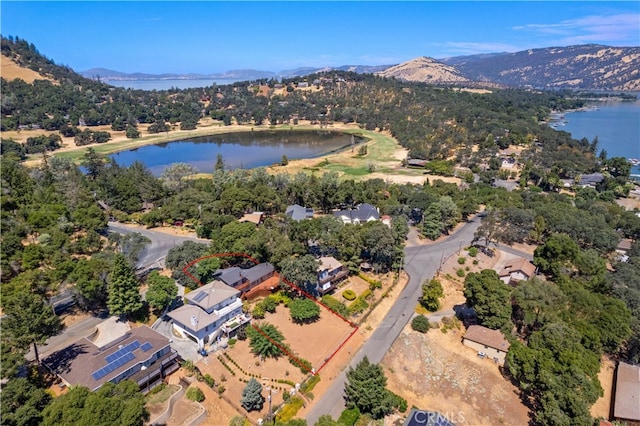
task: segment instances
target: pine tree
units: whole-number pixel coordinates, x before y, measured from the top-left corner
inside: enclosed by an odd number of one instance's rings
[[[137,311],[143,306],[139,292],[139,284],[135,276],[133,269],[122,254],[117,254],[109,277],[107,289],[108,296],[107,303],[107,307],[112,315],[126,315]]]
[[[242,407],[248,411],[258,411],[262,409],[264,404],[264,399],[261,394],[262,390],[262,386],[255,378],[251,378],[244,389],[242,393],[242,397],[241,402]]]

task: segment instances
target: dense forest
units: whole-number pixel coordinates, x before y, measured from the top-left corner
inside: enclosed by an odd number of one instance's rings
[[[75,137],[78,144],[107,142],[107,135],[79,129],[100,124],[135,130],[140,123],[158,124],[153,131],[175,125],[195,127],[205,114],[227,124],[280,124],[301,120],[353,122],[366,129],[388,131],[416,157],[448,171],[454,164],[467,167],[471,177],[463,187],[436,179],[423,185],[396,184],[377,179],[358,181],[341,178],[336,174],[269,174],[265,169],[227,170],[221,157],[211,177],[195,178],[191,166],[176,163],[157,178],[140,162],[125,168],[87,149],[82,161],[83,171],[73,162],[50,155],[60,143],[56,133],[29,144],[3,139],[1,161],[1,306],[5,316],[0,344],[2,377],[9,379],[11,392],[3,394],[3,424],[38,424],[51,400],[37,374],[21,380],[27,350],[61,331],[62,325],[49,304],[59,292],[70,291],[80,308],[88,311],[115,310],[111,284],[131,269],[145,240],[139,236],[119,237],[105,233],[108,218],[141,223],[149,227],[182,221],[212,243],[201,246],[186,246],[173,253],[176,267],[209,252],[246,252],[258,260],[272,262],[279,271],[317,255],[333,255],[355,271],[362,261],[371,263],[378,271],[397,270],[402,264],[402,250],[409,225],[414,225],[429,239],[449,233],[454,226],[484,208],[487,214],[476,236],[477,244],[526,242],[538,245],[534,262],[546,279],[530,280],[511,290],[482,295],[483,289],[498,285],[491,273],[468,275],[465,290],[469,303],[476,306],[481,324],[502,329],[512,342],[506,374],[519,384],[523,398],[534,405],[537,424],[593,424],[588,409],[602,392],[597,376],[601,354],[639,364],[640,358],[640,217],[614,202],[628,191],[628,164],[597,153],[597,141],[575,140],[540,123],[552,110],[582,106],[570,93],[536,93],[517,89],[478,94],[349,73],[317,74],[303,80],[322,82],[322,91],[296,90],[302,79],[243,83],[197,89],[146,92],[112,87],[80,77],[68,68],[55,65],[24,40],[3,37],[1,53],[58,81],[2,81],[2,130],[39,127]],[[501,172],[495,153],[512,145],[524,146],[520,189],[510,192],[490,185]],[[368,202],[392,218],[390,228],[377,221],[361,226],[341,223],[331,212]],[[558,193],[560,179],[602,170],[605,179],[594,188],[578,188],[572,193]],[[286,206],[294,204],[311,207],[323,216],[298,222],[285,217]],[[245,212],[265,211],[267,218],[261,226],[237,221]],[[40,167],[28,168],[20,162],[31,152],[46,152]],[[259,96],[259,83],[272,88],[283,83],[286,95]],[[626,260],[614,254],[622,237],[634,241]],[[117,314],[137,316],[147,308],[143,303],[117,310]],[[500,310],[482,310],[486,302],[499,301]]]

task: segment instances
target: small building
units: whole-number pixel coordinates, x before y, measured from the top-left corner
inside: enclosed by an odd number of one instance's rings
[[[427,160],[419,159],[407,159],[407,165],[410,167],[415,167],[424,168],[427,163]]]
[[[252,213],[248,213],[243,215],[243,216],[237,221],[241,223],[246,222],[250,222],[255,224],[258,225],[262,223],[264,218],[264,212],[254,212]]]
[[[318,276],[317,289],[319,294],[323,295],[335,289],[337,284],[338,283],[349,275],[348,269],[341,263],[333,257],[330,256],[326,257],[320,257],[318,264]]]
[[[613,419],[633,424],[640,424],[640,366],[619,362],[617,368],[614,387],[615,391],[613,411]]]
[[[492,359],[498,364],[503,365],[508,350],[510,345],[500,330],[493,330],[483,326],[477,325],[471,325],[467,330],[463,338],[463,344],[477,351],[479,357]]]
[[[389,215],[384,215],[382,216],[381,217],[381,222],[389,228],[391,228],[392,217]]]
[[[600,183],[604,181],[604,175],[601,173],[593,173],[591,174],[587,174],[580,176],[579,185],[582,187],[589,187],[594,188]]]
[[[60,350],[55,352],[43,360],[43,364],[53,373],[57,375],[66,386],[84,386],[94,391],[100,388],[104,383],[111,382],[115,384],[127,379],[135,381],[142,390],[149,390],[161,383],[164,377],[178,369],[178,353],[171,348],[169,339],[147,326],[141,326],[129,330],[125,334],[101,347],[85,337]]]
[[[334,216],[342,220],[346,224],[359,224],[367,222],[380,220],[379,212],[377,208],[370,204],[365,203],[358,205],[355,209],[347,210],[342,210],[334,212]]]
[[[285,210],[285,215],[291,219],[291,220],[298,221],[304,220],[309,218],[313,218],[314,212],[313,208],[308,208],[295,204],[287,207],[286,212]]]
[[[529,260],[522,258],[517,258],[507,262],[503,268],[499,273],[500,279],[507,284],[515,285],[521,281],[527,280],[535,275],[536,267]]]
[[[267,262],[258,264],[248,269],[243,269],[239,267],[232,267],[223,269],[216,272],[217,278],[227,285],[241,292],[242,298],[246,299],[261,295],[269,294],[279,287],[279,276],[275,271],[274,266]]]
[[[185,305],[166,313],[173,321],[173,329],[178,335],[195,341],[201,350],[205,345],[214,341],[219,337],[227,336],[241,326],[249,322],[251,318],[242,312],[242,301],[240,297],[240,291],[231,287],[220,281],[216,280],[185,295]]]

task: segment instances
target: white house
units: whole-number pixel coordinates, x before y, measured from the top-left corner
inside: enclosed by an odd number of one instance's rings
[[[342,220],[345,224],[349,223],[352,224],[359,224],[372,221],[376,221],[380,220],[379,212],[377,208],[370,204],[365,203],[357,206],[357,208],[350,210],[343,210],[334,212],[334,216]]]
[[[198,345],[198,349],[202,349],[207,344],[224,334],[228,335],[244,324],[250,321],[250,316],[242,312],[242,302],[240,298],[240,291],[216,280],[185,295],[185,305],[167,313],[173,321],[173,329],[181,336],[195,341]]]
[[[345,266],[333,257],[329,256],[327,257],[321,257],[318,262],[318,276],[317,289],[320,294],[325,294],[335,288],[338,282],[348,276],[349,272]]]

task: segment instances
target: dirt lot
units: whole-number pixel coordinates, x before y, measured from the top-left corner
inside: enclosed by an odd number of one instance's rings
[[[415,406],[425,410],[435,410],[446,416],[456,424],[467,424],[476,426],[501,424],[510,425],[527,425],[529,410],[521,402],[518,396],[518,389],[502,376],[497,365],[486,359],[479,359],[475,351],[462,345],[461,340],[462,331],[450,330],[446,334],[436,329],[432,329],[426,334],[421,334],[411,330],[409,325],[401,334],[383,360],[382,364],[386,371],[389,389],[407,399],[409,407]]]

